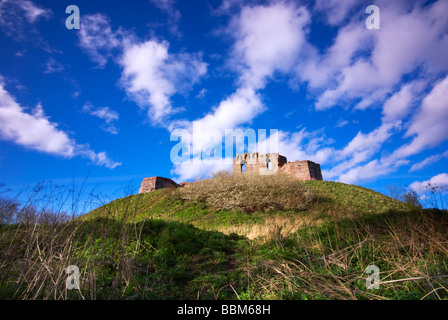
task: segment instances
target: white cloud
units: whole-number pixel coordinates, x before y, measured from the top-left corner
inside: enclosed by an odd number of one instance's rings
[[[344,120],[342,119],[338,121],[335,125],[335,127],[340,128],[342,128],[348,124],[349,122],[348,120]]]
[[[233,159],[224,159],[221,164],[215,161],[211,161],[206,159],[200,159],[196,157],[189,163],[184,163],[176,164],[171,171],[172,175],[176,176],[176,180],[178,183],[186,181],[194,181],[206,177],[211,177],[212,174],[222,170],[231,171],[232,167],[232,163]]]
[[[7,0],[0,0],[0,22],[5,23],[8,21],[8,15],[7,10],[9,11],[19,9],[23,14],[26,19],[29,23],[34,23],[37,19],[42,18],[47,18],[52,14],[51,10],[41,8],[37,6],[32,2],[27,0],[13,0],[15,1]]]
[[[178,129],[184,129],[188,132],[193,149],[191,151],[194,157],[199,157],[201,153],[209,152],[217,143],[222,145],[222,140],[226,134],[226,130],[233,130],[249,122],[258,114],[262,112],[265,108],[264,104],[261,102],[260,97],[253,89],[247,88],[241,88],[219,103],[221,104],[214,108],[208,114],[201,118],[194,121],[182,120],[172,122],[169,129],[171,131]],[[212,135],[220,136],[221,141],[214,141]]]
[[[208,91],[206,88],[202,88],[196,96],[196,98],[201,99],[205,97]]]
[[[113,169],[122,164],[121,162],[117,162],[110,159],[106,152],[102,151],[97,153],[90,149],[90,146],[87,144],[83,145],[77,145],[76,148],[76,154],[84,158],[85,158],[89,159],[92,163],[99,166],[103,166],[110,169]]]
[[[130,97],[143,107],[149,106],[148,113],[149,118],[156,124],[162,124],[167,117],[177,111],[171,106],[170,97],[176,93],[189,87],[198,82],[201,77],[206,74],[207,66],[202,60],[200,54],[189,54],[185,53],[177,54],[171,54],[167,51],[169,46],[167,42],[159,42],[154,40],[150,40],[145,42],[134,44],[125,48],[123,55],[119,63],[123,68],[122,79],[122,83]]]
[[[232,47],[229,63],[238,74],[238,88],[230,95],[224,99],[207,114],[203,117],[192,122],[188,121],[174,122],[171,127],[182,126],[192,133],[194,122],[200,123],[203,131],[210,130],[218,130],[223,137],[226,129],[232,130],[251,122],[257,116],[267,109],[263,103],[261,95],[258,91],[264,88],[267,80],[278,72],[286,73],[290,71],[305,40],[305,33],[303,29],[309,21],[309,17],[305,7],[297,8],[294,4],[280,3],[275,3],[264,6],[244,6],[241,10],[231,21],[226,31],[234,40]],[[206,137],[198,137],[193,135],[193,144],[201,143],[204,151],[212,147]]]
[[[57,125],[49,121],[44,114],[40,103],[36,108],[33,114],[25,113],[23,109],[9,94],[0,83],[0,133],[2,138],[28,148],[48,153],[59,155],[66,157],[72,157],[74,154],[74,145],[72,140],[62,131],[57,129]]]
[[[405,137],[415,136],[411,142],[403,145],[390,154],[377,159],[371,159],[381,148],[388,139],[402,128],[402,118],[407,116],[417,93],[421,92],[424,82],[418,80],[404,86],[383,105],[383,122],[381,126],[366,135],[360,132],[344,149],[335,152],[334,159],[349,159],[341,162],[329,170],[324,171],[325,176],[331,178],[337,177],[338,181],[349,183],[369,180],[395,171],[400,167],[410,162],[406,158],[438,144],[448,139],[448,131],[445,126],[448,121],[448,108],[444,94],[448,89],[448,78],[436,84],[432,90],[423,100],[419,109],[410,122]],[[411,171],[418,170],[441,159],[444,155],[429,157],[411,167]]]
[[[354,58],[371,47],[371,39],[366,34],[365,27],[359,24],[351,23],[345,26],[340,27],[333,43],[324,53],[319,54],[319,50],[310,44],[306,45],[304,54],[304,58],[299,61],[296,68],[297,79],[308,82],[311,88],[323,88],[336,85],[341,77],[341,71],[351,63]]]
[[[22,9],[25,13],[25,15],[30,23],[33,23],[38,19],[42,17],[44,18],[48,18],[51,13],[51,10],[47,9],[40,8],[30,1],[26,0],[20,0],[22,1],[15,0],[18,6],[22,8]]]
[[[180,19],[181,15],[179,11],[174,8],[175,0],[150,0],[151,3],[158,8],[163,11],[167,13],[169,18],[167,24],[169,28],[169,30],[173,35],[180,36],[180,33],[178,29],[178,23]]]
[[[332,155],[332,161],[338,161],[339,163],[330,169],[325,170],[325,176],[328,178],[343,177],[352,177],[352,173],[357,171],[357,166],[362,168],[364,163],[371,160],[374,155],[378,153],[383,145],[392,135],[398,124],[399,123],[386,123],[366,134],[359,132],[343,149],[334,151]],[[366,167],[379,166],[379,162],[372,162]],[[359,174],[358,177],[362,178]]]
[[[79,145],[63,131],[57,128],[57,124],[53,122],[45,115],[41,104],[38,104],[32,113],[26,113],[23,107],[18,104],[15,100],[4,88],[4,83],[0,76],[0,137],[4,140],[12,142],[25,148],[63,157],[67,158],[71,158],[77,155],[89,158],[93,162],[98,165],[103,165],[111,169],[121,164],[109,159],[105,152],[96,153],[90,149],[87,145]]]
[[[31,34],[35,36],[37,32],[33,25],[42,18],[47,20],[53,12],[48,9],[44,9],[27,0],[0,0],[0,26],[7,36],[11,37],[16,40],[22,40],[30,38]]]
[[[61,72],[61,71],[65,70],[65,68],[63,64],[53,58],[49,58],[45,64],[45,68],[44,73],[48,74]]]
[[[253,149],[263,153],[278,152],[288,158],[288,161],[303,160],[311,160],[320,163],[326,163],[334,154],[334,149],[328,146],[331,141],[324,136],[321,130],[309,132],[304,128],[297,132],[286,132],[279,129],[275,134],[275,132],[264,139],[258,139],[257,144]]]
[[[337,106],[362,110],[371,106],[382,106],[381,125],[369,133],[360,132],[342,149],[333,151],[323,171],[325,177],[335,178],[347,182],[365,181],[395,171],[400,167],[409,163],[406,157],[416,154],[430,147],[435,146],[448,139],[446,107],[442,93],[448,91],[444,80],[436,84],[430,94],[424,97],[426,87],[448,71],[448,60],[442,58],[448,55],[448,17],[440,13],[448,9],[448,1],[439,1],[423,6],[421,2],[376,1],[381,10],[381,30],[366,30],[364,23],[366,16],[354,10],[355,2],[317,1],[315,10],[328,12],[327,23],[334,25],[338,25],[347,20],[351,22],[339,28],[333,44],[322,52],[309,43],[303,46],[303,58],[298,61],[296,69],[298,81],[307,82],[312,93],[317,93],[315,109],[322,110]],[[407,130],[404,138],[413,137],[412,142],[401,147],[391,154],[383,154],[379,159],[374,159],[388,141],[403,129]],[[412,73],[415,79],[403,84],[403,79]],[[436,160],[436,158],[429,158],[415,168]],[[412,116],[415,109],[420,106],[419,110]],[[349,12],[355,13],[352,17],[348,16]]]
[[[403,85],[400,90],[392,95],[383,105],[383,112],[382,110],[383,117],[382,121],[387,122],[401,120],[410,114],[410,111],[412,106],[422,89],[424,84],[422,80],[416,80],[412,82],[404,85]]]
[[[229,14],[231,9],[235,8],[233,7],[238,7],[244,4],[243,3],[243,2],[239,0],[222,0],[219,6],[211,12],[217,15],[220,15]]]
[[[341,150],[341,157],[345,158],[346,157],[352,155],[357,152],[368,151],[371,155],[378,151],[381,147],[384,142],[392,135],[393,131],[396,126],[396,123],[386,123],[375,129],[367,134],[360,132],[350,141],[345,148]]]
[[[93,61],[97,63],[99,67],[104,67],[108,60],[123,49],[124,46],[132,41],[132,35],[120,28],[114,32],[110,25],[110,19],[106,16],[102,14],[86,14],[82,16],[80,29],[78,32],[80,48],[83,48]]]
[[[240,74],[240,83],[255,89],[264,88],[266,77],[272,77],[276,71],[283,72],[289,72],[297,58],[300,49],[306,42],[304,27],[309,23],[310,19],[308,12],[304,7],[297,8],[294,4],[276,3],[266,6],[244,7],[239,15],[233,19],[227,31],[236,39],[232,51],[232,63]]]
[[[279,132],[280,152],[291,159],[309,159],[326,165],[325,176],[348,182],[366,180],[392,172],[409,162],[406,157],[416,154],[429,147],[437,145],[448,138],[447,126],[448,120],[441,92],[447,92],[446,84],[438,83],[424,99],[425,89],[448,71],[448,15],[448,1],[441,0],[424,5],[420,2],[376,1],[381,10],[381,30],[366,30],[364,6],[354,1],[317,1],[313,10],[326,13],[326,23],[338,27],[333,43],[327,48],[317,48],[307,40],[311,19],[307,9],[289,1],[273,1],[263,5],[256,5],[257,1],[242,4],[232,0],[225,0],[216,12],[230,14],[236,13],[225,30],[234,41],[227,62],[237,74],[236,89],[196,122],[200,122],[205,129],[210,128],[219,130],[234,129],[249,123],[268,108],[263,101],[262,91],[269,80],[279,75],[295,76],[290,85],[308,83],[309,93],[316,99],[315,108],[321,110],[339,106],[361,110],[371,107],[382,107],[381,125],[369,132],[359,132],[340,150],[329,147],[331,140],[305,130],[293,133]],[[123,68],[122,83],[129,96],[148,111],[149,118],[156,124],[162,123],[170,130],[179,127],[192,131],[193,120],[171,120],[169,116],[179,111],[171,103],[171,99],[184,84],[188,88],[204,75],[202,58],[198,55],[169,53],[169,43],[153,39],[142,43],[134,38],[124,44],[121,30],[113,32],[107,20],[107,26],[103,35],[98,31],[96,35],[103,38],[102,42],[93,37],[90,42],[93,54],[103,64],[111,57],[114,50],[118,49],[117,61]],[[383,152],[379,158],[375,159],[392,137],[403,130],[412,141],[389,155]],[[167,12],[174,10],[174,1],[152,0],[155,5]],[[178,167],[176,172],[185,177],[187,173]],[[414,116],[409,117],[417,106],[421,107]],[[409,76],[418,80],[404,81]],[[98,19],[100,26],[105,19]],[[435,160],[430,158],[424,165]]]
[[[410,185],[410,188],[421,194],[423,194],[431,190],[432,187],[436,187],[439,191],[445,192],[448,188],[448,174],[446,173],[442,173],[435,176],[428,180],[420,182],[418,181],[415,182]]]
[[[409,163],[410,162],[406,160],[392,161],[388,161],[375,159],[365,164],[351,168],[347,171],[340,175],[337,181],[351,184],[363,181],[366,181],[395,172],[399,167]]]
[[[250,88],[239,88],[237,91],[224,100],[220,102],[220,104],[204,117],[196,121],[201,121],[204,131],[208,129],[219,129],[222,133],[226,129],[233,129],[241,125],[249,122],[259,114],[266,109],[260,98],[260,95]]]
[[[170,53],[168,41],[159,41],[155,39],[142,42],[130,31],[120,28],[114,31],[111,26],[110,18],[101,14],[83,15],[81,30],[79,34],[80,45],[101,68],[111,59],[122,67],[121,84],[130,98],[134,100],[141,107],[147,110],[148,117],[154,125],[168,126],[168,117],[180,110],[172,107],[170,99],[174,94],[186,92],[207,73],[207,64],[203,62],[201,53]],[[156,1],[163,7],[171,5],[171,2]]]
[[[96,107],[89,102],[88,102],[83,106],[82,111],[86,113],[99,118],[105,121],[105,125],[102,126],[101,129],[112,134],[118,134],[118,130],[114,124],[114,120],[115,121],[119,119],[119,115],[116,111],[112,110],[108,107]]]
[[[425,158],[425,159],[420,162],[416,163],[410,168],[410,172],[417,171],[422,169],[430,165],[439,161],[444,158],[448,158],[448,151],[447,151],[442,154],[433,155]]]
[[[433,147],[448,139],[448,101],[446,98],[446,92],[448,92],[448,75],[446,78],[436,84],[428,95],[424,98],[420,108],[412,119],[405,136],[408,137],[414,137],[411,142],[403,146],[394,152],[395,156],[401,158],[416,154],[428,148]]]
[[[338,0],[316,0],[315,5],[315,9],[323,12],[326,18],[326,21],[331,25],[337,25],[344,21],[347,17],[350,12],[356,4],[360,5],[358,0],[346,0],[342,1]]]
[[[354,15],[349,24],[339,29],[333,45],[321,54],[314,48],[308,49],[309,55],[299,63],[297,68],[298,76],[303,81],[308,81],[311,87],[325,90],[318,97],[315,107],[319,111],[339,105],[347,105],[358,99],[362,99],[355,108],[364,109],[374,104],[383,102],[387,95],[394,91],[394,87],[400,83],[405,75],[417,70],[426,77],[433,78],[438,76],[439,72],[448,70],[448,62],[445,58],[448,53],[448,17],[440,14],[440,10],[448,10],[448,5],[446,1],[439,1],[423,8],[420,2],[407,3],[396,1],[377,1],[376,4],[380,7],[382,26],[380,30],[367,30],[363,22],[367,15]],[[322,8],[332,15],[332,1]]]
[[[149,1],[161,10],[169,12],[173,10],[174,6],[175,0],[149,0]]]

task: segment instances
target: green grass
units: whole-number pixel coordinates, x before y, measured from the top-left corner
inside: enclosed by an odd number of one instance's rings
[[[362,187],[325,181],[296,181],[293,190],[305,190],[312,198],[299,198],[308,201],[302,206],[285,198],[294,197],[294,193],[276,192],[276,201],[269,202],[269,188],[265,189],[264,202],[276,204],[268,209],[249,210],[239,202],[231,209],[224,209],[211,197],[195,197],[195,189],[158,190],[152,193],[134,195],[113,201],[68,223],[52,225],[26,226],[8,225],[0,226],[0,252],[2,259],[0,285],[0,297],[6,299],[298,299],[448,299],[448,215],[446,211],[423,210]],[[65,267],[74,264],[81,269],[81,290],[69,291],[65,289]],[[381,286],[379,290],[367,290],[365,268],[373,264],[380,268]],[[279,211],[275,206],[291,203],[295,205]]]
[[[148,218],[187,223],[202,229],[219,231],[229,234],[235,232],[247,237],[254,230],[258,230],[258,233],[250,237],[271,233],[273,225],[284,224],[284,231],[291,229],[296,230],[298,226],[309,223],[314,224],[331,219],[334,214],[341,218],[351,218],[371,214],[379,214],[394,210],[406,212],[415,209],[406,204],[369,189],[357,186],[340,183],[323,181],[295,181],[299,185],[307,187],[315,192],[316,197],[306,209],[300,210],[286,210],[256,211],[248,213],[236,210],[218,209],[206,202],[188,201],[183,200],[181,190],[172,190],[164,189],[145,194],[139,194],[115,200],[81,217],[84,221],[93,217],[107,217],[126,222],[138,222]],[[285,192],[283,197],[294,197],[294,194]]]

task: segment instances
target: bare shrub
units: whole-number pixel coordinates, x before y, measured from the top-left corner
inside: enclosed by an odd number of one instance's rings
[[[420,197],[416,191],[412,189],[411,190],[408,186],[402,187],[400,187],[395,185],[391,185],[387,187],[390,198],[391,197],[395,199],[416,207],[418,208],[422,208],[423,206],[421,202],[420,201]]]
[[[232,176],[231,172],[227,170],[222,170],[212,173],[212,178],[228,178]]]
[[[278,174],[268,176],[251,174],[245,174],[232,177],[223,175],[219,175],[214,179],[200,181],[190,184],[188,188],[179,189],[182,198],[186,200],[204,202],[214,208],[220,210],[222,209],[235,210],[246,212],[278,210],[303,210],[309,208],[316,196],[314,192],[302,182],[286,175]]]
[[[19,202],[15,200],[0,197],[0,224],[9,224],[14,222],[15,218],[16,217],[19,210]]]

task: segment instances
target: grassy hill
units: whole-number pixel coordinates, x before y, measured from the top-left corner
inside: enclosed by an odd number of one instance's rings
[[[226,234],[235,233],[252,239],[262,236],[268,236],[272,233],[272,229],[282,227],[282,232],[295,231],[301,226],[309,224],[318,225],[334,216],[340,218],[352,218],[383,214],[392,211],[409,212],[415,210],[416,208],[369,189],[358,186],[326,181],[293,181],[299,188],[296,194],[287,189],[280,191],[277,197],[286,198],[297,198],[297,194],[312,191],[314,197],[307,206],[298,210],[291,208],[284,210],[280,209],[262,210],[253,211],[251,210],[219,209],[200,199],[191,199],[194,201],[187,201],[182,196],[185,190],[160,189],[150,193],[133,195],[113,201],[81,217],[83,221],[99,217],[106,217],[125,222],[138,222],[148,219],[158,219],[186,223],[205,230],[212,230],[222,232]],[[260,195],[255,192],[247,191],[248,186],[243,186],[240,193],[247,193],[247,197],[258,203]],[[205,186],[203,181],[198,183],[196,188],[207,194],[211,193],[210,189],[214,190],[216,186]],[[284,181],[276,181],[273,185],[268,185],[268,190],[278,190]],[[218,187],[223,185],[223,179],[212,180]],[[223,193],[218,193],[216,197],[223,199]],[[226,193],[231,195],[232,191],[226,189]],[[245,204],[248,199],[241,199]],[[304,199],[299,199],[300,204]]]
[[[3,298],[140,299],[442,299],[448,298],[448,216],[445,211],[424,210],[362,187],[326,181],[297,181],[282,177],[224,177],[194,183],[185,188],[159,190],[146,194],[133,195],[110,202],[70,222],[50,226],[40,225],[32,229],[14,226],[2,226],[0,244],[2,255],[0,293]],[[80,270],[80,290],[66,291],[64,266],[77,265]],[[366,269],[369,265],[377,265],[381,282],[379,289],[366,289]]]

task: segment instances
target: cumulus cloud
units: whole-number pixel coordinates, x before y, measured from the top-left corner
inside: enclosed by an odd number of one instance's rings
[[[111,22],[107,16],[98,13],[96,14],[86,14],[82,16],[80,30],[78,31],[79,43],[80,47],[89,55],[92,60],[98,64],[98,67],[104,67],[107,62],[121,51],[125,45],[133,42],[133,35],[120,28],[113,30],[110,24]]]
[[[291,68],[304,41],[304,33],[302,29],[309,20],[309,16],[304,8],[297,8],[293,4],[279,3],[266,6],[251,6],[243,7],[241,11],[229,24],[227,31],[235,40],[231,50],[230,64],[232,64],[238,74],[238,87],[234,93],[224,99],[205,116],[195,121],[201,121],[205,128],[215,128],[222,131],[226,129],[233,129],[241,125],[248,123],[264,111],[266,107],[263,103],[259,90],[265,87],[267,79],[274,76],[275,72],[287,72]]]
[[[400,90],[395,93],[389,98],[384,102],[382,109],[383,119],[382,117],[383,122],[391,122],[401,120],[409,115],[415,101],[418,100],[418,97],[424,87],[424,81],[420,80],[416,80],[406,84],[401,87]]]
[[[139,106],[147,110],[148,119],[155,125],[161,125],[166,126],[170,116],[180,110],[173,107],[170,100],[173,95],[191,90],[192,86],[200,80],[207,72],[207,64],[203,62],[201,53],[169,53],[169,42],[154,39],[142,42],[131,32],[122,28],[113,29],[109,18],[103,14],[83,15],[83,24],[79,33],[79,44],[100,67],[104,67],[110,58],[122,68],[121,84],[130,98],[136,102]]]
[[[236,74],[235,91],[225,97],[202,117],[195,119],[173,119],[169,117],[179,111],[170,101],[184,86],[188,89],[206,74],[207,69],[199,53],[172,53],[168,42],[156,39],[140,41],[123,29],[112,30],[108,19],[101,15],[92,17],[92,31],[86,30],[84,46],[92,57],[102,66],[111,58],[123,68],[121,82],[129,97],[146,110],[153,124],[162,124],[169,130],[183,128],[191,133],[194,123],[201,123],[204,129],[211,128],[218,130],[233,129],[249,124],[269,107],[263,100],[263,91],[269,81],[280,75],[289,77],[291,86],[306,85],[316,110],[326,110],[338,106],[348,109],[362,110],[375,107],[381,109],[380,124],[369,132],[359,131],[340,149],[331,148],[331,139],[325,139],[322,131],[318,133],[302,129],[298,132],[278,132],[280,151],[291,159],[309,159],[325,164],[324,177],[352,183],[388,174],[409,163],[408,157],[415,155],[448,139],[446,106],[442,93],[447,91],[446,74],[448,70],[448,15],[448,2],[441,0],[425,4],[419,1],[373,1],[381,8],[381,30],[367,30],[365,26],[365,5],[356,1],[316,1],[314,6],[305,7],[291,1],[276,1],[241,3],[231,0],[225,0],[215,13],[232,15],[224,32],[233,40],[226,63]],[[319,48],[310,41],[308,31],[312,24],[310,14],[316,12],[323,13],[325,23],[337,33],[328,47]],[[395,152],[385,153],[383,147],[400,133],[404,133]],[[167,12],[174,10],[174,1],[152,0],[155,5]],[[173,170],[185,178],[186,166]],[[429,159],[415,166],[415,170],[437,159]]]
[[[249,122],[259,114],[266,109],[260,98],[260,95],[255,92],[252,88],[240,88],[224,100],[220,102],[220,104],[209,113],[199,120],[205,130],[214,128],[224,132],[225,129],[233,129],[241,125]]]
[[[397,161],[392,162],[390,161],[386,161],[383,159],[374,159],[365,164],[357,166],[352,168],[340,175],[337,181],[351,184],[366,181],[395,172],[398,168],[409,163],[409,161],[404,159]]]
[[[407,165],[410,161],[405,158],[418,153],[424,148],[414,148],[412,143],[403,145],[390,154],[384,155],[378,159],[372,158],[381,151],[385,143],[403,129],[404,118],[408,117],[422,91],[425,86],[425,81],[416,80],[409,83],[405,84],[382,105],[382,124],[377,128],[367,134],[360,132],[342,149],[334,152],[332,159],[340,162],[323,172],[327,178],[334,178],[341,182],[350,183],[369,180],[378,176],[388,174],[395,171],[402,166]],[[426,99],[431,99],[432,91],[421,103],[420,110],[414,120],[423,117],[419,115],[425,107]],[[425,166],[432,160],[429,160],[424,163],[418,164],[411,170],[416,170],[421,166]],[[438,118],[443,124],[443,118]],[[411,123],[408,132],[413,127]],[[433,90],[439,90],[436,86]]]
[[[96,107],[89,102],[88,102],[83,106],[82,111],[88,114],[104,120],[105,124],[101,126],[101,129],[112,134],[118,134],[118,130],[115,125],[114,122],[119,119],[119,115],[116,111],[112,110],[108,107]]]
[[[448,76],[436,84],[428,95],[424,99],[419,110],[412,119],[405,136],[408,137],[414,137],[410,143],[404,145],[394,152],[395,157],[405,157],[414,155],[428,148],[433,147],[448,139],[448,101],[446,98],[446,92],[448,92]]]
[[[37,105],[32,114],[26,113],[22,107],[16,102],[4,88],[2,83],[0,86],[0,127],[1,137],[5,140],[11,141],[28,148],[52,154],[60,155],[66,157],[74,157],[74,145],[72,140],[68,137],[66,133],[58,129],[56,124],[49,121],[43,111],[41,104]]]
[[[349,183],[364,181],[396,171],[400,167],[411,163],[407,158],[435,146],[448,139],[448,132],[446,128],[448,121],[448,108],[444,93],[448,88],[448,77],[437,83],[422,101],[418,110],[407,125],[406,137],[412,137],[412,141],[401,146],[393,152],[378,159],[370,160],[381,148],[386,141],[402,127],[402,118],[409,114],[409,109],[416,94],[422,90],[423,81],[416,81],[405,85],[383,105],[383,112],[382,125],[367,135],[360,133],[342,150],[335,152],[335,158],[344,155],[352,158],[335,166],[324,174],[330,177],[337,177],[338,181]],[[413,165],[410,170],[415,171],[442,159],[445,154],[426,158],[421,162]]]
[[[0,138],[6,140],[29,149],[38,151],[67,158],[71,158],[77,155],[90,159],[94,163],[98,165],[103,165],[112,169],[121,164],[110,160],[105,152],[96,153],[86,145],[77,144],[67,133],[59,129],[56,123],[50,121],[46,115],[40,103],[33,109],[31,113],[27,113],[23,107],[19,105],[11,95],[5,90],[2,78],[0,78]]]
[[[305,54],[296,67],[297,79],[308,86],[316,95],[315,109],[324,110],[338,106],[347,109],[352,108],[362,110],[373,106],[382,108],[381,125],[369,133],[360,132],[343,148],[335,151],[324,171],[324,176],[351,183],[370,179],[392,172],[409,163],[408,157],[440,144],[448,138],[446,127],[447,120],[446,113],[447,107],[442,97],[442,92],[447,90],[445,80],[436,81],[440,76],[445,77],[448,70],[448,60],[441,61],[446,56],[448,48],[448,17],[440,13],[448,8],[448,1],[437,1],[424,6],[418,1],[407,2],[399,1],[375,1],[381,10],[381,30],[366,30],[363,22],[367,15],[359,14],[365,12],[353,1],[339,2],[336,9],[336,1],[318,1],[313,9],[327,14],[326,23],[340,26],[332,44],[324,50],[319,50],[310,43],[304,45]],[[405,129],[404,140],[412,137],[411,143],[406,143],[390,154],[383,154],[380,158],[375,158],[387,142]],[[415,166],[414,170],[440,158],[436,156]],[[414,80],[404,81],[411,73]],[[428,87],[432,92],[426,94]]]
[[[288,2],[275,2],[265,5],[253,5],[241,6],[239,13],[233,17],[226,31],[235,39],[231,51],[230,62],[237,74],[239,87],[235,94],[224,100],[200,121],[206,126],[220,128],[235,126],[247,123],[267,109],[259,92],[278,73],[288,74],[295,69],[298,81],[307,82],[310,88],[321,93],[316,96],[316,109],[321,110],[337,106],[352,106],[356,100],[355,108],[364,109],[376,104],[382,104],[381,125],[369,133],[359,132],[341,150],[335,150],[324,144],[301,139],[305,131],[289,134],[280,132],[282,153],[290,152],[293,158],[309,158],[327,163],[330,168],[324,173],[327,177],[349,182],[372,179],[377,174],[387,174],[408,163],[406,156],[396,157],[386,155],[378,159],[373,159],[393,136],[402,130],[412,110],[416,108],[426,87],[437,75],[434,70],[442,71],[448,69],[445,61],[437,66],[433,61],[439,61],[445,49],[438,53],[433,50],[445,48],[446,18],[438,13],[445,5],[438,2],[422,8],[420,2],[407,5],[401,3],[377,2],[382,11],[382,22],[388,26],[380,30],[368,31],[364,25],[364,10],[350,17],[349,13],[362,7],[354,1],[341,2],[331,1],[317,1],[314,10],[328,13],[326,22],[334,26],[349,21],[340,27],[332,45],[322,52],[312,45],[307,39],[307,28],[310,23],[310,15],[307,9]],[[242,87],[247,92],[253,91],[259,97],[235,114],[241,115],[240,121],[232,120],[238,118],[229,110],[238,110]],[[423,73],[422,79],[401,83],[403,76],[418,69]],[[415,131],[416,124],[409,126],[408,135]],[[225,3],[228,10],[236,5],[231,1]]]
[[[323,89],[315,105],[316,109],[322,110],[337,106],[349,104],[358,99],[362,100],[354,107],[364,109],[377,103],[382,103],[387,96],[394,91],[394,87],[401,82],[404,76],[420,68],[420,72],[428,77],[435,77],[439,72],[448,70],[448,62],[442,58],[448,54],[447,17],[440,14],[440,10],[448,10],[448,5],[446,1],[439,1],[423,7],[420,2],[384,1],[375,2],[381,9],[382,28],[378,30],[366,30],[363,22],[367,15],[354,15],[348,24],[340,28],[333,44],[321,54],[312,45],[306,58],[301,61],[297,67],[298,77],[303,81],[308,82],[311,88]],[[316,5],[330,15],[339,16],[332,11],[333,1],[328,2],[318,1]],[[339,8],[344,8],[344,4],[338,1]]]
[[[435,176],[428,180],[424,181],[417,181],[411,184],[410,188],[421,194],[423,194],[431,190],[432,187],[436,187],[439,191],[446,192],[447,189],[448,191],[448,174],[446,173],[442,173]]]
[[[405,85],[383,105],[383,112],[382,125],[367,135],[360,133],[343,149],[334,152],[334,159],[347,159],[328,170],[324,171],[325,177],[336,178],[339,182],[352,183],[369,180],[395,171],[399,168],[410,163],[407,157],[413,156],[430,147],[435,146],[448,139],[448,132],[445,127],[448,122],[446,99],[443,98],[443,94],[448,88],[448,77],[442,81],[436,84],[422,102],[414,117],[410,121],[405,137],[414,137],[410,143],[404,144],[391,153],[384,155],[378,159],[371,159],[381,148],[386,141],[402,127],[402,118],[409,114],[409,109],[416,93],[421,91],[423,82],[417,81]],[[428,157],[419,163],[413,165],[410,170],[414,171],[419,170],[443,158],[444,154]]]
[[[170,97],[183,89],[189,88],[198,81],[207,72],[207,65],[202,60],[200,54],[190,54],[184,53],[176,54],[172,54],[168,52],[169,47],[168,43],[164,41],[160,42],[154,40],[150,40],[142,43],[137,43],[125,48],[122,57],[119,62],[123,69],[122,77],[121,81],[129,96],[142,106],[149,106],[148,113],[149,118],[156,124],[161,124],[170,115],[178,111],[171,106]]]
[[[231,62],[235,65],[240,75],[240,83],[255,89],[264,88],[266,79],[273,76],[275,72],[289,72],[297,58],[299,51],[306,42],[304,28],[310,21],[308,11],[303,7],[297,8],[294,4],[276,3],[268,6],[249,6],[242,8],[241,13],[233,19],[227,31],[234,37],[235,41],[232,50]]]
[[[182,121],[174,122],[171,128],[182,127],[189,131],[192,138],[193,145],[200,145],[201,149],[195,149],[194,157],[199,157],[203,151],[208,152],[216,142],[208,137],[193,135],[193,124],[200,124],[204,133],[208,130],[217,130],[223,138],[226,130],[233,130],[251,122],[254,118],[267,109],[258,90],[264,89],[268,80],[278,73],[289,73],[296,60],[302,45],[306,42],[304,28],[310,19],[307,10],[303,7],[298,8],[294,3],[273,3],[267,5],[243,6],[238,14],[232,18],[225,32],[234,39],[229,59],[229,64],[238,75],[237,88],[235,92],[225,98],[202,118],[191,121]],[[174,173],[180,172],[181,168],[186,168],[193,163],[175,167]],[[207,168],[207,161],[203,160],[204,168]],[[216,143],[221,144],[222,140]]]
[[[223,170],[227,171],[231,171],[233,158],[225,159],[221,162],[205,159],[201,159],[198,157],[192,159],[190,163],[183,162],[175,165],[171,171],[172,175],[176,176],[176,181],[179,183],[185,181],[194,181],[201,178],[207,177],[211,177],[212,174]]]

